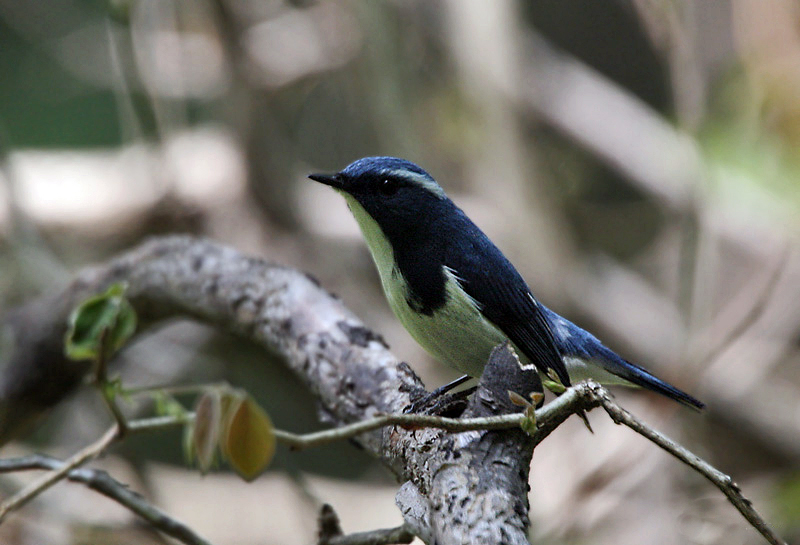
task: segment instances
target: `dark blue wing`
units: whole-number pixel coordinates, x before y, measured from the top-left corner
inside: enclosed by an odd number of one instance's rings
[[[480,306],[482,314],[505,334],[543,374],[553,371],[564,386],[570,386],[570,379],[552,332],[539,304],[533,296],[525,282],[513,266],[500,251],[476,226],[461,213],[460,232],[452,234],[458,243],[453,244],[445,257],[445,263],[460,278],[462,287]]]

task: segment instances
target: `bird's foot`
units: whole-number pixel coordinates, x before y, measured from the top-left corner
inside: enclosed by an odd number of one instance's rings
[[[425,392],[415,399],[402,411],[406,414],[428,414],[440,416],[459,415],[466,407],[467,397],[475,391],[476,387],[469,388],[455,393],[448,393],[453,389],[462,384],[471,378],[467,374],[430,392]]]

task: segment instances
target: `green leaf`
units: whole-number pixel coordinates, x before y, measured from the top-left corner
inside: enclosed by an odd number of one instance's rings
[[[229,417],[226,421],[222,433],[222,450],[228,461],[233,468],[243,479],[250,481],[259,475],[269,464],[274,456],[276,440],[273,426],[269,417],[263,410],[251,397],[247,396],[232,402],[229,411]]]
[[[524,408],[524,417],[520,423],[520,427],[529,435],[533,435],[537,429],[537,424],[535,410],[535,406],[543,399],[544,395],[539,392],[535,392],[529,393],[531,402],[527,400],[522,396],[515,392],[508,390],[507,392],[512,403],[517,406]]]
[[[566,389],[562,383],[558,379],[552,371],[548,371],[548,377],[552,380],[542,380],[542,385],[552,392],[557,395],[564,393]]]
[[[79,360],[109,358],[126,343],[136,330],[137,320],[135,311],[125,297],[126,285],[119,283],[114,283],[104,293],[90,297],[77,306],[70,315],[65,341],[65,352],[68,359]]]

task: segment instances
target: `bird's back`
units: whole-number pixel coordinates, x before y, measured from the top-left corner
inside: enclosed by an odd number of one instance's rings
[[[420,221],[413,225],[413,233],[388,228],[387,236],[393,245],[395,261],[409,291],[405,306],[397,298],[397,289],[383,284],[394,312],[419,343],[439,359],[474,376],[480,375],[492,348],[510,338],[523,360],[533,363],[543,372],[569,386],[570,381],[552,335],[536,301],[521,276],[503,254],[475,224],[449,199],[445,198],[431,204],[435,208],[420,212]]]

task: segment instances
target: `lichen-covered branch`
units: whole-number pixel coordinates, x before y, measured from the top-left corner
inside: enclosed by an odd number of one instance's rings
[[[175,316],[188,316],[223,327],[280,354],[320,401],[324,419],[335,427],[355,425],[346,429],[300,437],[285,433],[284,441],[299,448],[351,436],[388,466],[403,484],[396,499],[410,530],[427,542],[442,545],[469,543],[527,544],[528,516],[528,471],[533,448],[569,416],[601,405],[615,422],[628,426],[708,478],[772,545],[783,544],[730,478],[673,441],[645,425],[616,404],[605,389],[592,382],[577,384],[536,413],[539,426],[531,437],[518,428],[522,418],[508,396],[509,390],[526,397],[540,385],[535,371],[522,371],[510,349],[495,349],[461,420],[397,414],[425,390],[410,368],[393,357],[380,337],[365,327],[342,303],[301,272],[244,256],[234,250],[206,241],[181,236],[152,240],[105,265],[83,271],[69,287],[7,314],[4,319],[0,376],[0,444],[10,439],[78,386],[89,368],[64,359],[62,344],[68,313],[77,303],[119,281],[127,282],[129,298],[144,325]],[[88,447],[37,483],[47,483],[73,474],[72,469],[101,450],[116,434]],[[141,426],[161,425],[157,418]],[[348,537],[330,535],[331,543]],[[130,431],[141,428],[133,422]]]
[[[103,265],[83,270],[68,287],[6,314],[3,320],[3,354],[0,372],[0,444],[10,440],[79,386],[88,368],[64,359],[62,343],[68,314],[77,303],[119,281],[128,283],[127,294],[143,326],[175,316],[191,317],[227,329],[278,353],[318,399],[324,420],[334,426],[360,421],[382,413],[400,413],[422,390],[422,384],[407,365],[396,360],[379,335],[372,332],[338,300],[301,272],[247,256],[218,244],[189,237],[156,238]],[[429,515],[423,520],[402,509],[415,522],[414,531],[443,545],[450,543],[481,542],[480,536],[511,536],[506,543],[527,543],[527,475],[533,443],[521,430],[476,432],[454,435],[442,430],[388,427],[361,434],[357,442],[387,465],[401,481],[418,491],[414,509],[424,509]],[[500,408],[507,390],[514,389],[502,373],[495,376],[493,390],[482,386],[466,416],[485,416]]]
[[[411,543],[415,536],[405,525],[393,528],[347,534],[343,533],[338,516],[331,505],[325,503],[321,508],[318,520],[318,536],[317,545],[394,545]]]

